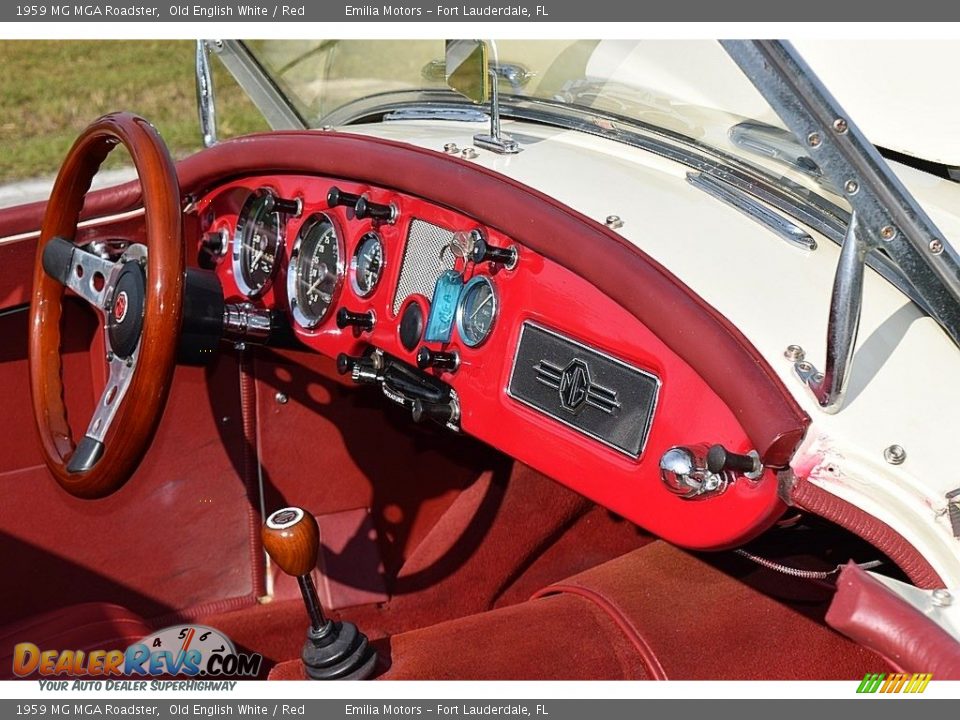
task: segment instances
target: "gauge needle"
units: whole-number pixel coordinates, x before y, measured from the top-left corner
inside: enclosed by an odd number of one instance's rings
[[[471,320],[475,319],[480,310],[489,302],[492,300],[493,296],[488,294],[487,296],[475,309],[471,314],[470,318]]]
[[[330,274],[328,270],[325,269],[323,273],[318,280],[311,285],[308,286],[307,295],[313,294],[324,281],[326,281]]]

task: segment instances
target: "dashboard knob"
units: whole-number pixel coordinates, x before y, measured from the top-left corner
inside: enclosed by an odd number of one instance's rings
[[[350,375],[353,381],[359,384],[367,384],[380,382],[382,378],[380,372],[382,368],[382,363],[378,355],[358,356],[351,356],[340,352],[336,361],[338,373],[342,375]]]
[[[371,311],[359,313],[350,311],[345,308],[340,308],[337,313],[336,318],[336,324],[340,329],[344,329],[348,327],[353,327],[363,332],[369,332],[374,328],[376,320],[375,314]]]
[[[327,194],[327,203],[329,207],[335,207],[341,205],[351,207],[355,207],[360,199],[360,195],[345,192],[333,185],[329,190]]]
[[[459,417],[459,407],[455,401],[436,403],[424,401],[418,399],[413,402],[412,411],[412,417],[415,422],[419,423],[426,419],[432,420],[442,425],[452,422],[456,422]]]
[[[750,479],[757,479],[762,473],[763,467],[758,454],[754,451],[748,454],[740,454],[729,451],[720,444],[714,444],[709,448],[706,458],[707,469],[714,474],[729,471],[742,475]]]
[[[362,195],[357,201],[355,205],[355,214],[358,219],[370,218],[382,222],[393,223],[397,215],[397,209],[395,205],[391,204],[381,204],[370,201]]]
[[[416,357],[417,367],[421,369],[434,368],[453,372],[459,367],[460,359],[458,352],[431,351],[427,346],[421,346],[418,351]]]
[[[482,238],[475,240],[470,256],[472,261],[477,264],[484,262],[489,262],[502,265],[508,269],[512,269],[516,266],[518,259],[518,253],[516,247],[512,246],[508,248],[500,248],[492,246]]]
[[[266,196],[266,201],[265,208],[267,212],[276,212],[294,217],[299,217],[303,208],[303,204],[302,200],[298,198],[292,199],[287,199],[276,197],[271,193]]]

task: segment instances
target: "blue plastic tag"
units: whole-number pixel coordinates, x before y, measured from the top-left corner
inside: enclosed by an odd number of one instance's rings
[[[428,319],[425,335],[425,340],[431,342],[448,343],[451,337],[455,314],[461,291],[464,283],[461,275],[453,270],[448,270],[441,274],[436,283]]]

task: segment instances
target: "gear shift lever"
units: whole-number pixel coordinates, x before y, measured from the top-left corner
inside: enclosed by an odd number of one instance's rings
[[[268,517],[262,528],[262,540],[265,549],[272,559],[284,572],[297,578],[311,624],[301,655],[307,676],[320,680],[333,680],[366,679],[372,675],[377,658],[366,637],[352,622],[333,622],[326,618],[310,574],[316,566],[319,546],[319,533],[317,524],[312,515],[297,507],[288,507],[275,512]]]

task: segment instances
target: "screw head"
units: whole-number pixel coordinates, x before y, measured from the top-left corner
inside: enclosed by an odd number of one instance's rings
[[[836,118],[833,123],[833,128],[836,133],[841,134],[846,133],[848,129],[848,125],[847,121],[843,118]]]
[[[931,602],[934,606],[941,607],[947,607],[953,604],[953,596],[947,589],[935,589],[931,594]]]
[[[106,354],[106,359],[108,363],[113,361],[115,357],[114,353],[112,351],[108,351]]]
[[[886,461],[893,465],[900,465],[906,460],[906,452],[902,446],[895,444],[886,448],[883,454]]]
[[[845,182],[844,188],[845,192],[850,195],[856,194],[859,189],[859,185],[857,181],[853,179],[851,179]]]
[[[931,253],[935,255],[939,255],[943,252],[944,246],[942,241],[938,239],[934,239],[930,241],[928,246]]]
[[[281,392],[277,392],[275,396],[276,403],[283,405],[288,403],[288,397],[285,393]]]
[[[478,153],[473,147],[469,147],[463,149],[461,153],[462,157],[466,159],[474,159],[478,157]]]
[[[457,144],[453,142],[449,142],[444,144],[443,149],[445,153],[452,154],[457,154],[460,152],[459,148]]]
[[[881,228],[880,234],[882,239],[886,240],[890,240],[894,238],[896,234],[896,228],[891,225],[887,225]]]
[[[605,225],[612,229],[617,229],[623,226],[623,222],[619,215],[610,215],[605,218]]]
[[[821,136],[819,132],[811,132],[807,137],[807,142],[809,146],[813,147],[817,147],[821,145],[822,141]]]
[[[805,352],[801,346],[794,344],[788,346],[784,352],[784,356],[790,361],[797,362],[804,360],[805,356]]]

